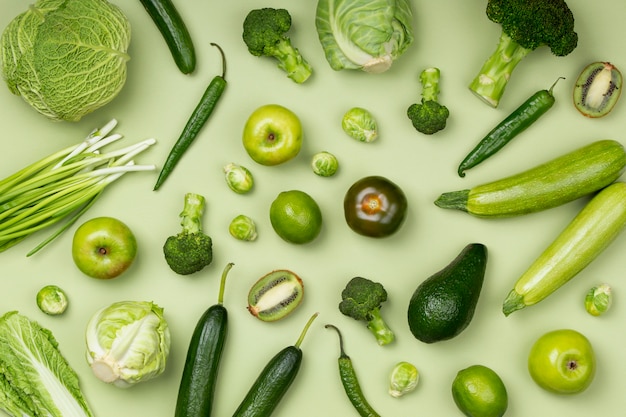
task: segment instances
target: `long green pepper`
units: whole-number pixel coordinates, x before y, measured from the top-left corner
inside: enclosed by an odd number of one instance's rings
[[[461,178],[465,176],[465,170],[472,168],[486,160],[500,150],[514,138],[534,123],[554,105],[555,101],[553,93],[553,89],[556,84],[562,77],[559,77],[550,88],[549,90],[541,90],[537,92],[530,97],[515,110],[488,133],[464,159],[460,164],[458,168],[458,174]]]
[[[380,415],[373,409],[364,396],[350,357],[345,352],[343,345],[343,341],[342,334],[336,326],[328,324],[327,323],[326,328],[332,328],[338,333],[340,348],[340,355],[338,359],[338,363],[340,376],[344,389],[350,401],[361,417],[380,417]]]

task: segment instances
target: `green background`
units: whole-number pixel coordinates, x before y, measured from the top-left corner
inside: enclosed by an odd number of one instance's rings
[[[579,46],[569,57],[555,58],[546,47],[531,54],[516,68],[498,109],[490,108],[471,94],[466,87],[495,47],[501,29],[484,16],[486,1],[468,0],[413,1],[415,43],[386,73],[375,75],[352,71],[336,72],[327,65],[314,25],[316,1],[220,2],[177,0],[176,5],[194,39],[199,64],[192,76],[179,73],[157,29],[138,1],[116,1],[131,21],[132,36],[126,86],[114,101],[76,123],[50,122],[4,88],[0,88],[1,176],[7,175],[59,149],[81,141],[88,132],[115,117],[127,145],[151,136],[160,143],[137,158],[137,162],[161,164],[210,80],[221,71],[221,60],[210,42],[220,43],[228,58],[227,88],[213,115],[171,177],[158,192],[151,191],[158,173],[133,173],[112,186],[80,221],[99,216],[113,216],[129,224],[139,241],[138,259],[128,272],[113,281],[98,281],[82,275],[72,263],[70,247],[74,228],[32,258],[24,255],[50,232],[35,235],[0,256],[1,311],[19,310],[53,331],[63,353],[79,375],[86,398],[98,417],[172,416],[189,337],[200,315],[216,301],[220,273],[227,262],[233,262],[224,300],[230,315],[230,327],[219,378],[214,416],[231,415],[266,362],[283,347],[294,343],[309,315],[320,312],[303,344],[304,360],[297,379],[275,412],[275,416],[356,416],[342,389],[337,371],[338,345],[336,335],[323,327],[332,322],[343,330],[347,352],[353,359],[366,396],[382,416],[460,416],[449,390],[456,371],[473,364],[488,365],[500,375],[509,390],[509,417],[619,415],[623,409],[625,293],[623,254],[626,244],[623,235],[574,280],[540,304],[504,318],[500,305],[517,278],[582,208],[585,198],[545,212],[510,219],[488,220],[438,208],[432,203],[441,193],[469,187],[526,169],[597,139],[609,138],[623,141],[626,104],[619,102],[611,115],[594,121],[581,116],[572,105],[572,88],[578,73],[591,61],[608,61],[626,69],[624,49],[626,5],[622,0],[568,1],[576,18]],[[166,371],[159,378],[124,391],[94,378],[85,360],[84,328],[96,309],[120,300],[151,300],[163,307],[172,334],[172,348]],[[429,346],[412,338],[405,317],[409,298],[419,283],[446,265],[468,242],[483,242],[490,251],[484,287],[472,323],[459,337]],[[537,336],[556,328],[574,328],[590,338],[599,359],[595,382],[580,396],[562,397],[544,392],[534,384],[526,370],[527,353]],[[366,175],[384,175],[402,187],[410,203],[407,221],[397,234],[382,241],[355,235],[343,222],[342,197],[352,182]],[[249,9],[266,6],[287,8],[293,17],[292,40],[315,69],[307,83],[297,86],[282,73],[271,59],[251,57],[241,39],[241,24]],[[283,104],[300,116],[305,134],[303,149],[296,159],[275,168],[256,165],[241,146],[241,130],[249,114],[261,104]],[[166,266],[160,249],[164,239],[179,230],[178,216],[185,192],[201,193],[207,197],[205,229],[214,239],[214,262],[195,276],[179,277]],[[556,105],[548,114],[494,157],[459,179],[456,165],[483,135],[537,90],[548,88],[557,77],[566,77],[555,88]],[[307,246],[284,243],[272,230],[267,213],[271,202],[280,191],[299,188],[313,196],[323,210],[324,224],[320,238]],[[398,337],[394,345],[379,347],[363,325],[341,315],[336,308],[344,283],[357,274],[384,283],[390,295],[381,312]],[[299,273],[305,284],[305,301],[290,317],[275,323],[261,323],[245,309],[248,289],[261,276],[280,267]],[[429,137],[416,132],[405,115],[406,108],[419,99],[418,73],[429,65],[442,69],[440,101],[452,112],[446,130]],[[379,119],[380,139],[370,144],[356,142],[344,134],[340,124],[343,113],[355,105],[367,108]],[[387,394],[388,372],[400,360],[413,362],[422,374],[417,391],[397,400]],[[63,317],[47,317],[36,308],[35,293],[46,284],[58,284],[68,292],[71,304]],[[587,289],[601,282],[611,283],[617,296],[614,308],[600,319],[586,314],[582,303]],[[247,166],[256,178],[255,189],[248,195],[235,195],[225,184],[221,168],[231,161]],[[238,242],[227,233],[231,218],[244,213],[256,220],[260,237],[254,242]],[[336,177],[318,178],[308,166],[311,156],[322,149],[334,153],[342,164]],[[24,10],[30,1],[3,1],[0,5],[0,28]]]

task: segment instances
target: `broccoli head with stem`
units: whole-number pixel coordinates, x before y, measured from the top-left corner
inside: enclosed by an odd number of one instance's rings
[[[420,82],[422,86],[422,98],[421,102],[410,105],[407,111],[407,115],[411,121],[415,129],[421,133],[430,135],[444,129],[449,115],[449,111],[447,107],[438,102],[440,71],[438,68],[431,67],[423,70],[420,75]]]
[[[366,322],[368,328],[374,335],[379,345],[385,345],[391,343],[395,338],[394,334],[384,321],[380,313],[381,304],[387,300],[387,292],[381,283],[374,282],[366,278],[360,277],[353,277],[347,284],[341,295],[342,300],[339,304],[339,309],[341,313],[356,320]]]
[[[243,22],[243,39],[250,53],[255,56],[264,56],[273,57],[278,60],[278,67],[286,72],[289,78],[299,84],[305,82],[312,73],[312,68],[297,49],[292,44],[290,38],[286,34],[291,27],[292,21],[291,16],[286,9],[263,8],[251,10]]]
[[[203,232],[201,224],[205,205],[205,198],[201,195],[190,193],[186,193],[184,199],[184,207],[180,214],[182,230],[176,235],[171,236],[167,238],[163,248],[165,259],[171,269],[175,272],[181,275],[188,275],[197,272],[201,270],[212,262],[212,239]]]
[[[555,56],[566,56],[576,48],[578,40],[577,34],[574,30],[574,15],[564,0],[489,0],[486,9],[486,15],[492,21],[501,25],[501,34],[496,49],[483,65],[480,71],[469,85],[470,90],[484,101],[493,107],[497,106],[513,71],[520,61],[531,52],[542,46],[548,46]]]

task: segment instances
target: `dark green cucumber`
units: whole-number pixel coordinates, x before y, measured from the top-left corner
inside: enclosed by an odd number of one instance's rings
[[[164,39],[177,66],[182,73],[188,74],[194,71],[196,64],[196,60],[195,51],[192,39],[184,22],[171,0],[140,0],[142,4],[156,25]]]
[[[523,172],[469,189],[444,193],[435,201],[436,205],[442,208],[461,210],[478,217],[503,217],[521,215],[544,210],[561,205],[604,188],[619,178],[626,166],[626,152],[622,144],[614,140],[599,140]]]
[[[178,394],[175,410],[175,417],[183,417],[198,416],[209,417],[212,412],[216,383],[224,345],[227,336],[228,322],[227,310],[223,305],[223,297],[226,275],[233,265],[229,263],[223,271],[218,299],[218,303],[208,308],[199,320],[194,330],[188,349]]]
[[[253,384],[245,397],[233,415],[233,417],[269,417],[273,412],[295,379],[299,370],[302,360],[303,355],[300,346],[308,329],[317,316],[317,312],[309,320],[305,326],[298,340],[293,346],[289,346],[283,349],[270,359]]]

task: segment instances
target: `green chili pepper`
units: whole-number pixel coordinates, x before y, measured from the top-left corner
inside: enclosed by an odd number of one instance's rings
[[[190,117],[181,134],[171,150],[161,170],[154,188],[155,192],[160,187],[173,170],[183,155],[195,139],[213,111],[226,86],[225,74],[226,68],[226,63],[222,49],[215,43],[210,44],[218,48],[222,56],[222,74],[214,77],[210,83]]]
[[[559,77],[549,90],[541,90],[537,92],[530,97],[521,105],[487,134],[465,158],[460,164],[458,168],[458,174],[461,178],[465,176],[464,171],[476,166],[500,150],[515,137],[535,122],[553,106],[555,101],[553,94],[553,89],[557,82],[564,77]]]
[[[328,324],[327,323],[326,328],[332,328],[336,330],[339,336],[340,351],[340,355],[338,360],[340,377],[345,391],[350,401],[361,417],[380,417],[380,415],[372,408],[363,395],[359,382],[350,357],[345,354],[343,343],[342,334],[336,326]]]

